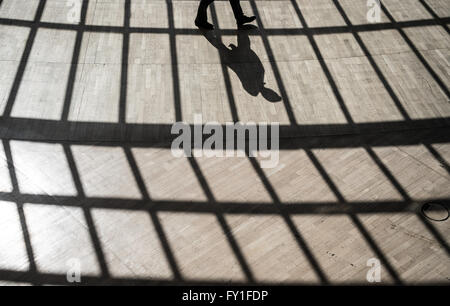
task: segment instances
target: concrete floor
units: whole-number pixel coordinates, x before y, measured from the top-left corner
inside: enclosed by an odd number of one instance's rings
[[[367,284],[368,259],[380,260],[382,284],[450,284],[450,221],[436,222],[425,218],[419,210],[426,201],[450,205],[450,2],[446,0],[383,0],[380,23],[368,24],[366,0],[242,0],[245,13],[257,15],[256,28],[236,31],[229,2],[217,0],[209,15],[219,29],[205,36],[192,25],[198,1],[182,0],[87,0],[74,10],[66,0],[0,0],[0,284],[67,284],[66,275],[73,258],[81,264],[82,284]],[[193,124],[195,114],[201,114],[205,122],[280,122],[280,162],[275,169],[261,169],[259,158],[241,157],[213,158],[176,158],[170,153],[171,125],[178,120]],[[246,60],[225,52],[221,45],[245,47]],[[272,91],[272,98],[259,92],[256,78]]]

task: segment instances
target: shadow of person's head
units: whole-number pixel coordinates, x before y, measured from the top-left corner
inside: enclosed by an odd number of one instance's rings
[[[202,32],[205,37],[219,52],[221,63],[225,65],[235,73],[241,82],[242,86],[249,95],[256,96],[260,95],[269,102],[278,102],[283,99],[273,90],[265,86],[264,78],[265,76],[265,69],[259,57],[251,48],[250,34],[258,34],[259,32],[257,27],[252,25],[245,25],[240,27],[236,32],[237,38],[237,44],[229,44],[228,47],[223,44],[219,32],[207,31],[209,32]]]
[[[261,95],[268,101],[273,103],[278,102],[280,102],[282,99],[280,95],[273,90],[264,86],[263,87],[261,90]]]

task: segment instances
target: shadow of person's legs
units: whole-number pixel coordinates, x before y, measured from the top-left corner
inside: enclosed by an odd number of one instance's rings
[[[257,54],[251,49],[249,34],[253,31],[257,32],[258,28],[253,25],[246,25],[238,27],[240,29],[236,31],[237,35],[237,46],[231,43],[229,46],[225,46],[221,40],[217,32],[205,31],[202,32],[205,37],[219,52],[221,63],[233,71],[238,77],[244,89],[252,96],[258,96],[260,93],[268,102],[277,102],[281,101],[281,97],[273,90],[265,87],[264,76],[265,78],[265,70],[263,65]]]

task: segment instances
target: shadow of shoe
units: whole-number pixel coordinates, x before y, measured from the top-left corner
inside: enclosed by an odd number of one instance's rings
[[[280,102],[282,99],[280,95],[279,95],[273,90],[269,88],[263,87],[261,91],[262,96],[268,101],[273,103]]]
[[[243,25],[239,25],[238,28],[240,30],[245,30],[247,31],[254,30],[258,29],[258,27],[254,25],[250,24],[245,24]]]

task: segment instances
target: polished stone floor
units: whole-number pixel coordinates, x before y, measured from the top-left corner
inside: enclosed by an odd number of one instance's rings
[[[69,284],[66,277],[75,262],[79,264],[82,284],[370,284],[367,279],[372,257],[380,263],[382,284],[450,284],[450,221],[434,221],[422,215],[422,204],[432,202],[450,208],[450,0],[382,0],[379,23],[367,22],[367,0],[241,0],[245,14],[258,16],[253,25],[237,31],[228,1],[217,0],[208,13],[217,30],[201,33],[193,23],[199,1],[177,0],[0,0],[0,284]],[[279,165],[263,169],[260,157],[174,157],[170,149],[172,124],[181,120],[192,126],[196,115],[223,127],[228,122],[280,123]]]

